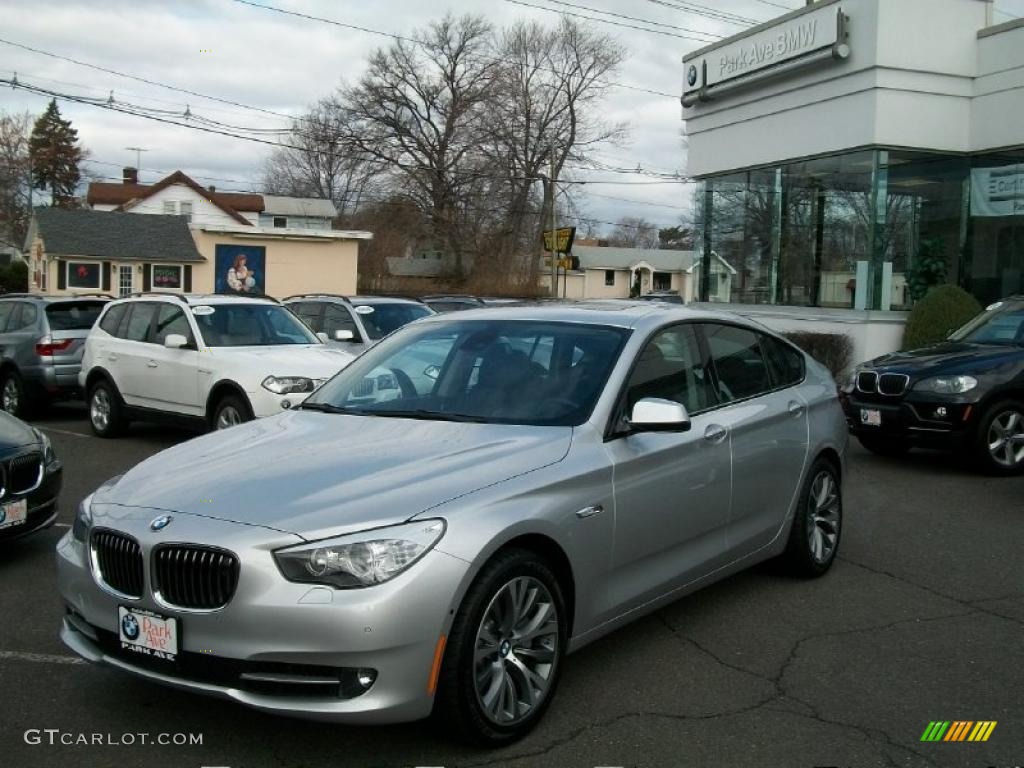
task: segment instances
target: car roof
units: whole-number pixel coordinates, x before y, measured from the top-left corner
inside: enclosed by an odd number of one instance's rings
[[[543,303],[509,306],[493,305],[483,308],[466,310],[453,315],[439,315],[416,321],[422,323],[510,320],[515,321],[567,322],[628,328],[655,327],[667,322],[691,320],[720,320],[740,323],[746,326],[761,328],[758,324],[733,313],[702,308],[693,308],[679,305],[627,300],[593,300],[580,302],[552,303]]]
[[[219,304],[241,304],[265,303],[278,304],[277,300],[271,297],[257,296],[246,296],[226,294],[200,294],[192,293],[186,294],[155,292],[136,293],[116,300],[120,303],[144,301],[159,301],[193,306]]]
[[[0,300],[35,300],[46,303],[72,302],[86,300],[102,301],[104,302],[114,300],[114,296],[108,294],[96,293],[88,293],[64,295],[50,295],[27,293],[10,293],[0,295]]]
[[[354,305],[387,304],[424,304],[418,299],[406,297],[394,296],[372,295],[357,295],[348,297],[348,301]]]

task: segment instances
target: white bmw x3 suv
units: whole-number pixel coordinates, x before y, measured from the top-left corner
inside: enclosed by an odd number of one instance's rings
[[[303,322],[273,299],[214,295],[144,294],[110,302],[87,338],[79,380],[86,394],[92,430],[100,437],[112,437],[122,432],[130,420],[182,420],[200,422],[217,429],[284,411],[302,402],[317,387],[354,359],[353,355],[324,344]]]

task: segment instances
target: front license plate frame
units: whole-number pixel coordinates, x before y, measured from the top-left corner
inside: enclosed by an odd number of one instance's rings
[[[865,426],[876,427],[882,427],[882,416],[881,411],[877,409],[861,408],[860,411],[860,416],[861,424]]]
[[[27,521],[28,503],[27,499],[20,499],[15,501],[5,503],[0,506],[0,530],[17,526],[24,525]]]
[[[179,621],[176,617],[168,617],[146,609],[120,605],[118,609],[118,636],[122,650],[170,662],[176,659],[180,648]]]

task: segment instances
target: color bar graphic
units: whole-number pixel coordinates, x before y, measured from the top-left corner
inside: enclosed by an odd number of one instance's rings
[[[961,742],[965,741],[978,742],[988,741],[998,721],[930,721],[920,738],[921,742]]]

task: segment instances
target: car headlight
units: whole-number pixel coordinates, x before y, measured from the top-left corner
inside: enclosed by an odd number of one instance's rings
[[[972,376],[964,375],[956,376],[942,376],[925,379],[920,381],[915,385],[914,390],[929,392],[936,394],[959,394],[967,392],[975,388],[978,384],[978,380]]]
[[[278,395],[301,393],[310,393],[316,388],[316,384],[314,380],[306,377],[294,376],[268,376],[262,382],[262,386],[266,389]]]
[[[47,435],[38,429],[33,429],[41,446],[42,450],[44,466],[47,472],[55,471],[59,466],[59,461],[53,448],[50,440]]]
[[[75,540],[85,543],[88,537],[88,532],[92,522],[91,505],[93,495],[91,494],[81,501],[77,508],[72,527],[72,534]]]
[[[850,394],[855,390],[857,377],[860,372],[860,369],[853,369],[843,381],[840,387],[841,391],[846,394]]]
[[[295,546],[275,551],[274,557],[284,577],[293,582],[324,584],[340,588],[360,588],[386,582],[409,568],[433,547],[445,532],[445,522],[440,519],[428,519]]]

